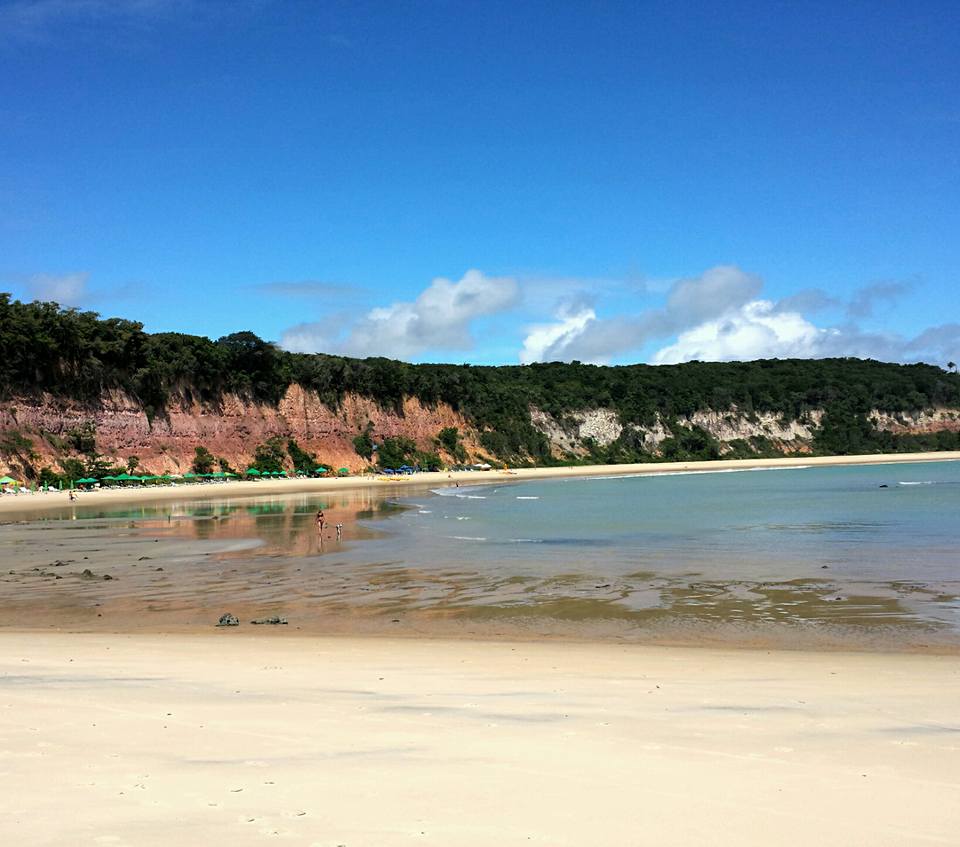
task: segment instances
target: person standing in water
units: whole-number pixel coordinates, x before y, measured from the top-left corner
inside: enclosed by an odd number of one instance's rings
[[[325,524],[325,517],[322,509],[317,512],[316,518],[316,522],[318,533],[322,536],[323,531]]]

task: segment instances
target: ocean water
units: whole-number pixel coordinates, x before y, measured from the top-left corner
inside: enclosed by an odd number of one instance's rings
[[[397,501],[411,507],[390,524],[390,544],[413,549],[426,567],[431,563],[470,565],[477,568],[549,574],[583,571],[612,576],[645,569],[664,574],[694,574],[714,579],[787,580],[808,576],[823,577],[822,570],[837,569],[847,578],[882,580],[917,579],[936,581],[960,578],[960,462],[897,465],[824,467],[566,479],[501,485],[434,489],[429,496]]]
[[[122,591],[126,610],[153,613],[203,602],[208,609],[234,606],[288,614],[308,628],[345,630],[379,621],[421,634],[516,635],[785,646],[960,650],[960,462],[921,463],[660,474],[515,482],[504,476],[484,485],[452,487],[440,473],[426,478],[433,485],[396,498],[368,491],[315,495],[172,502],[103,509],[94,496],[28,527],[40,532],[66,519],[90,558],[133,534],[203,543],[204,557],[179,556],[157,567],[135,569],[99,590],[105,603]],[[313,518],[318,507],[326,510],[332,527],[319,539]],[[343,540],[333,537],[332,523],[346,522]],[[38,608],[48,601],[43,593],[35,595]]]
[[[382,558],[389,557],[426,575],[445,573],[453,596],[443,601],[463,615],[478,620],[558,619],[573,622],[618,621],[618,631],[677,636],[711,632],[763,644],[772,635],[777,643],[894,646],[958,640],[960,623],[960,462],[705,472],[595,478],[434,489],[429,496],[399,501],[409,507],[388,522],[388,535],[372,543]]]

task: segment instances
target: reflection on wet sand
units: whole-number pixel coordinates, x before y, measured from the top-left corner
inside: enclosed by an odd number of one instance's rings
[[[960,650],[960,585],[957,581],[875,580],[833,578],[780,580],[710,580],[700,572],[665,572],[647,568],[616,574],[589,567],[565,573],[524,573],[521,559],[493,569],[431,562],[417,563],[417,549],[397,549],[387,519],[401,514],[403,508],[366,491],[335,496],[276,498],[253,502],[183,504],[103,510],[75,510],[67,519],[8,525],[2,528],[8,558],[0,582],[0,626],[161,631],[210,626],[226,610],[245,620],[276,613],[290,619],[289,631],[399,633],[478,636],[608,638],[685,643],[721,642],[806,647]],[[317,508],[325,511],[329,526],[321,539],[314,524]],[[336,540],[334,525],[344,523],[344,540]]]

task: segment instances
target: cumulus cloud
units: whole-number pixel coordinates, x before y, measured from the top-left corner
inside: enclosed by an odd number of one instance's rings
[[[27,278],[25,286],[30,299],[55,302],[63,306],[76,306],[86,298],[89,273],[83,272],[76,272],[62,275],[36,274]]]
[[[843,307],[844,303],[841,299],[837,298],[818,288],[811,288],[802,290],[777,302],[776,307],[777,311],[807,313],[818,312]]]
[[[907,282],[883,282],[864,287],[844,300],[812,287],[776,302],[761,297],[762,279],[733,266],[719,266],[698,276],[674,282],[667,292],[666,305],[631,316],[606,319],[598,316],[596,308],[558,309],[555,322],[530,325],[520,351],[520,362],[578,360],[601,363],[640,349],[652,341],[675,339],[652,354],[651,362],[662,364],[694,360],[745,360],[763,358],[859,357],[895,361],[943,361],[956,358],[960,343],[960,329],[957,324],[946,324],[926,330],[915,337],[863,330],[854,319],[868,317],[911,290]],[[847,316],[844,324],[823,326],[805,315],[828,311]]]
[[[720,266],[708,270],[699,277],[679,280],[670,290],[663,316],[665,326],[675,329],[710,318],[731,308],[739,306],[755,298],[762,288],[762,281],[758,276],[747,273],[733,266]]]
[[[281,345],[287,349],[301,352],[334,351],[357,356],[371,356],[380,355],[404,359],[415,357],[428,350],[445,350],[456,351],[472,349],[474,342],[471,333],[472,323],[478,318],[499,313],[515,304],[518,297],[518,286],[513,278],[489,277],[477,270],[468,270],[458,282],[438,277],[413,301],[403,301],[371,310],[343,334],[332,333],[325,325],[303,324],[293,327],[282,335]]]
[[[565,307],[558,309],[556,323],[534,325],[529,328],[519,357],[522,365],[540,361],[548,361],[557,358],[556,351],[562,351],[572,346],[577,339],[586,331],[590,324],[596,320],[596,313],[592,308],[584,306],[578,309],[572,309]]]
[[[873,316],[878,307],[891,304],[909,292],[911,287],[909,283],[894,281],[890,282],[880,282],[859,289],[854,295],[847,306],[847,315],[852,318],[864,318]]]
[[[574,359],[590,362],[604,362],[616,355],[638,349],[651,340],[667,337],[741,306],[756,296],[762,288],[762,279],[733,266],[717,266],[696,277],[677,280],[669,288],[666,305],[662,308],[649,310],[638,315],[605,320],[583,310],[575,315],[561,309],[554,324],[537,324],[531,327],[523,343],[522,361],[568,361]]]
[[[715,319],[704,322],[689,330],[682,332],[675,343],[659,350],[652,358],[654,364],[669,364],[693,360],[714,361],[745,360],[763,358],[802,358],[816,355],[826,336],[835,331],[818,328],[797,312],[780,312],[772,301],[754,300]]]
[[[656,364],[668,364],[694,360],[709,361],[743,361],[762,358],[804,358],[853,357],[886,361],[943,363],[955,357],[960,349],[960,324],[952,323],[929,328],[912,338],[901,334],[864,331],[853,323],[832,327],[819,327],[798,312],[784,311],[780,305],[766,300],[755,300],[714,320],[702,323],[680,334],[675,342],[657,351],[650,360]]]

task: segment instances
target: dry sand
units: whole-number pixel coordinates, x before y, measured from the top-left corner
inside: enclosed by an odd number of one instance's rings
[[[710,461],[513,469],[509,470],[426,473],[407,476],[358,476],[338,478],[260,480],[100,490],[78,493],[78,505],[154,502],[173,499],[222,498],[355,490],[388,491],[397,488],[435,486],[458,483],[463,484],[500,483],[507,477],[516,481],[564,477],[589,477],[634,474],[674,473],[684,471],[711,471],[762,468],[872,464],[960,460],[960,451],[824,457],[795,456],[772,459]],[[69,505],[67,491],[0,496],[0,516],[11,518],[20,513],[51,509],[61,509]]]
[[[347,847],[403,845],[739,845],[953,845],[960,830],[960,662],[950,657],[788,653],[600,645],[289,638],[226,628],[197,636],[0,634],[0,835],[10,845],[169,845],[282,843]]]

